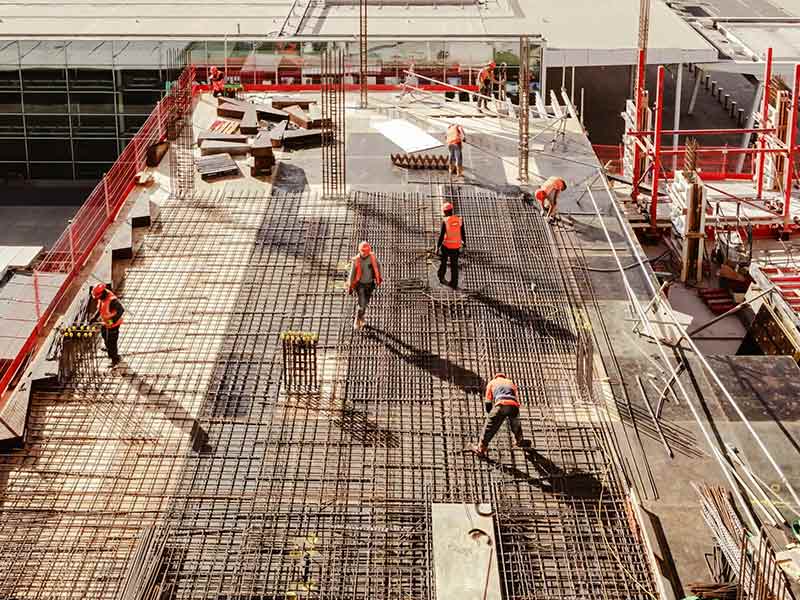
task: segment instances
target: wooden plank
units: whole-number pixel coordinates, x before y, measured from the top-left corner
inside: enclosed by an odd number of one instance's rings
[[[251,145],[251,152],[254,157],[266,157],[273,158],[272,141],[270,133],[262,130],[256,137]]]
[[[288,125],[288,120],[282,121],[275,127],[269,132],[270,134],[272,145],[273,148],[278,148],[282,146],[285,133]]]
[[[317,102],[315,100],[299,97],[278,96],[270,98],[272,107],[276,109],[284,109],[290,106],[296,105],[304,110],[308,110],[310,105]]]
[[[240,124],[240,131],[244,134],[253,135],[258,133],[259,129],[259,121],[256,110],[255,108],[248,108]]]
[[[304,129],[310,129],[310,119],[306,112],[301,107],[293,104],[285,109],[289,116],[289,121]]]
[[[240,106],[230,103],[225,103],[217,107],[217,116],[221,117],[237,119],[242,119],[246,113],[246,109]]]
[[[211,140],[205,140],[201,145],[201,155],[204,156],[219,154],[224,154],[243,155],[249,153],[250,149],[250,145],[245,142],[234,142]]]
[[[283,146],[287,149],[298,149],[321,144],[322,129],[300,129],[298,130],[288,130],[284,133],[283,140]]]
[[[208,140],[218,141],[235,142],[243,143],[247,142],[248,136],[243,134],[239,134],[221,133],[213,131],[206,131],[198,134],[197,141],[198,139],[198,144],[202,144],[203,141]]]

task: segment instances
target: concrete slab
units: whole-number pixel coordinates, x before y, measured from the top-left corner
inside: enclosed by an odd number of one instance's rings
[[[432,516],[432,534],[434,567],[436,579],[436,596],[438,600],[463,600],[467,598],[481,598],[485,600],[501,600],[501,595],[497,557],[497,544],[494,531],[494,521],[491,515],[491,506],[486,504],[475,505],[459,504],[433,504],[431,508]]]

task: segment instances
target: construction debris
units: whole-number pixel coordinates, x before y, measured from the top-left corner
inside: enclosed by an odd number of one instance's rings
[[[444,155],[412,154],[390,154],[392,164],[403,168],[412,169],[437,169],[442,170],[448,168],[449,162],[449,157]]]
[[[196,164],[197,169],[203,179],[207,181],[216,178],[228,175],[234,175],[240,173],[238,166],[229,153],[223,153],[197,159]]]

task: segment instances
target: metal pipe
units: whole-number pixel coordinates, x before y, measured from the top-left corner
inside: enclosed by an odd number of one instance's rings
[[[660,152],[661,148],[661,140],[663,116],[664,84],[665,70],[664,66],[659,66],[657,78],[656,115],[654,137],[654,150],[652,158],[653,162],[650,209],[650,225],[655,229],[657,221],[657,208],[659,192],[661,160]]]
[[[769,120],[769,105],[770,89],[772,73],[772,65],[773,51],[771,47],[767,49],[767,53],[763,85],[759,86],[762,91],[762,110],[761,119],[759,124],[762,128],[766,127]],[[765,155],[761,155],[757,170],[757,198],[762,198],[763,194],[764,172],[766,161]],[[763,134],[759,136],[759,145],[762,150],[766,147],[766,140]],[[754,109],[751,119],[754,119],[756,108],[754,100]]]
[[[800,64],[795,66],[793,88],[790,104],[790,109],[789,124],[787,130],[787,138],[785,142],[788,149],[785,168],[783,219],[784,231],[788,231],[791,220],[791,196],[793,188],[794,175],[795,167],[794,160],[796,148],[796,141],[798,126],[798,110],[800,110]]]

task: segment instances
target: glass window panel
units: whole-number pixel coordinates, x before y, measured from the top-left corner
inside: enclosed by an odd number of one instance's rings
[[[65,50],[66,58],[66,64],[70,67],[109,67],[112,63],[112,42],[108,41],[71,41],[66,44]]]
[[[75,161],[106,161],[110,158],[116,158],[117,151],[116,140],[96,139],[74,139]]]
[[[0,179],[9,180],[22,179],[27,176],[26,164],[22,162],[20,163],[0,163]]]
[[[78,179],[89,179],[98,180],[102,178],[104,174],[110,170],[113,163],[76,163],[76,175]]]
[[[0,115],[0,136],[5,137],[11,136],[24,135],[23,115]]]
[[[209,65],[223,66],[225,62],[225,42],[206,42],[207,52],[207,60]]]
[[[114,94],[102,93],[75,92],[70,94],[71,109],[72,113],[91,114],[114,114],[115,105],[114,107],[115,98]]]
[[[67,113],[67,97],[66,93],[36,93],[28,92],[24,94],[25,113]]]
[[[65,69],[27,69],[23,68],[22,73],[24,89],[60,90],[66,88],[66,73]]]
[[[0,113],[20,113],[22,108],[21,103],[21,93],[16,93],[0,92]]]
[[[73,179],[72,167],[71,163],[32,163],[30,167],[31,173],[30,177],[33,179]]]
[[[120,131],[125,135],[132,135],[136,134],[147,119],[149,115],[120,115]]]
[[[34,137],[68,137],[70,133],[69,123],[67,115],[26,115],[26,123],[28,135]]]
[[[113,77],[113,71],[109,68],[101,68],[91,69],[85,68],[83,69],[69,69],[68,73],[70,90],[113,90],[114,86]]]
[[[0,161],[24,161],[26,160],[24,139],[0,139]]]
[[[39,68],[63,69],[66,65],[66,56],[65,49],[69,42],[59,41],[43,41],[20,42],[20,60],[22,67]]]
[[[72,157],[71,145],[69,139],[28,139],[28,146],[29,160],[34,161],[70,161]]]
[[[0,89],[16,90],[20,89],[19,70],[16,68],[10,68],[0,63]]]
[[[130,68],[142,68],[151,69],[154,67],[159,67],[162,63],[163,52],[162,49],[163,43],[158,41],[130,41],[121,40],[113,42],[114,51],[113,58],[113,62],[117,67]],[[182,47],[186,43],[178,43],[172,42],[169,46],[176,45]]]
[[[121,88],[124,90],[152,90],[161,90],[164,86],[164,80],[161,72],[157,69],[126,69],[121,71]]]
[[[116,136],[116,118],[112,115],[77,115],[73,114],[71,118],[72,120],[72,129],[74,137],[112,137]]]
[[[119,111],[123,113],[134,114],[149,114],[161,98],[160,92],[133,92],[127,91],[120,95],[121,100]]]

